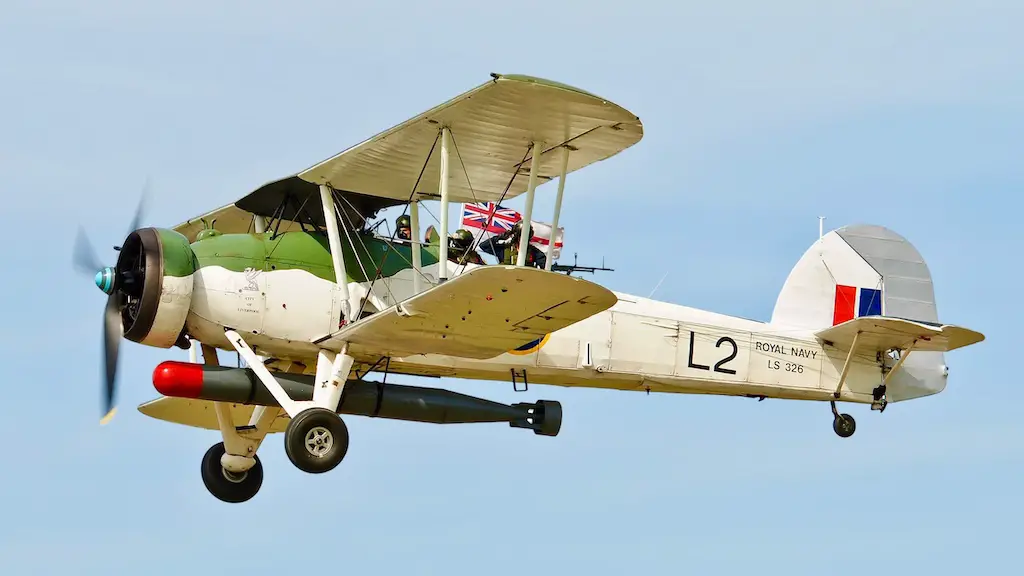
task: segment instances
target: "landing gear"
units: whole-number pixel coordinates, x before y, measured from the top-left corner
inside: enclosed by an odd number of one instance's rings
[[[318,353],[314,392],[312,400],[297,401],[292,399],[236,331],[226,329],[225,334],[230,342],[291,419],[285,432],[285,451],[292,463],[301,470],[308,473],[323,473],[334,469],[346,455],[349,443],[348,428],[337,413],[344,387],[354,361],[353,357],[347,354],[347,344],[343,345],[341,354],[322,349]]]
[[[853,417],[847,413],[840,414],[837,409],[834,401],[830,402],[832,412],[834,417],[833,424],[833,429],[837,435],[843,438],[847,438],[853,435],[856,429],[856,423]]]
[[[214,445],[203,456],[201,467],[202,478],[205,485],[212,495],[222,501],[230,503],[239,503],[244,502],[254,497],[261,487],[263,479],[263,471],[261,463],[258,457],[254,455],[255,465],[243,472],[231,472],[225,469],[220,462],[225,452],[225,447],[222,442]]]
[[[345,457],[349,444],[349,432],[344,422],[336,413],[324,408],[315,407],[304,410],[291,419],[285,432],[285,451],[290,461],[299,469],[305,472],[314,474],[327,472],[335,468]]]
[[[847,438],[853,435],[856,429],[856,424],[854,418],[848,414],[841,414],[834,419],[833,424],[833,429],[837,435],[843,438]]]

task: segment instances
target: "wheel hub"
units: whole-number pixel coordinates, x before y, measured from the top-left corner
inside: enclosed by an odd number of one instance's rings
[[[221,470],[224,478],[230,482],[235,483],[240,483],[244,481],[248,475],[248,471],[239,473],[232,472],[222,467]]]
[[[330,452],[334,442],[333,435],[327,428],[320,426],[316,426],[309,430],[305,437],[305,446],[307,451],[313,456],[319,458],[323,458]]]

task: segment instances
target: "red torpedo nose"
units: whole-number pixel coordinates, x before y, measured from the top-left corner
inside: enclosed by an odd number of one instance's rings
[[[156,390],[165,396],[188,398],[198,398],[201,394],[203,389],[204,373],[202,364],[172,361],[166,361],[159,364],[155,369],[153,375],[153,383]]]

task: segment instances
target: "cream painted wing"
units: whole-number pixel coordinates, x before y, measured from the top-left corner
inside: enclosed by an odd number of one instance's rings
[[[363,353],[401,358],[421,354],[438,354],[462,358],[481,359],[493,358],[608,309],[617,302],[617,297],[609,290],[586,280],[530,267],[486,266],[471,270],[389,308],[360,320],[318,340],[319,346],[338,350],[344,341]]]

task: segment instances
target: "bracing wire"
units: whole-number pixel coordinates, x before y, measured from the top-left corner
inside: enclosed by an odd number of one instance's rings
[[[495,202],[494,210],[490,211],[484,227],[485,232],[491,225],[495,213],[498,207],[504,199],[513,184],[515,179],[519,174],[520,167],[525,163],[526,159],[534,148],[534,144],[532,142],[524,154],[524,156],[509,181],[497,202]],[[476,250],[483,236],[482,232],[475,240],[466,254]],[[464,270],[467,262],[463,262],[461,266]]]
[[[455,137],[453,133],[451,135],[452,143],[466,178],[471,195],[475,203],[479,203],[479,200],[472,185],[469,173],[462,156]],[[461,274],[465,269],[468,260],[464,257],[459,269],[455,275]],[[471,244],[471,249],[466,252],[465,256],[474,251],[476,246]],[[485,226],[485,232],[490,223],[490,219]],[[506,188],[506,192],[511,185],[511,181]],[[483,238],[483,232],[479,237]],[[492,212],[491,217],[494,217]]]
[[[354,211],[358,213],[358,211],[347,197],[341,197],[345,202]],[[412,266],[412,263],[396,249],[395,252],[398,256],[402,258],[404,262]],[[425,280],[430,281],[429,277],[420,270],[416,272]],[[412,249],[419,249],[419,242],[414,239],[412,241]],[[369,253],[369,252],[365,244],[360,236],[360,242],[364,249]],[[373,227],[376,228],[386,223],[385,219],[381,221]],[[388,240],[384,240],[390,247],[393,243]],[[387,226],[387,230],[390,232],[390,226]],[[369,277],[364,270],[364,276]],[[394,298],[394,294],[390,295]]]
[[[421,209],[422,207],[434,220],[437,224],[440,224],[440,221],[438,217],[431,211],[429,209],[426,205],[421,205]]]
[[[401,215],[405,215],[415,195],[417,188],[428,165],[441,134],[439,130],[424,162],[416,181],[413,186]],[[388,244],[388,248],[383,255],[368,289],[368,292],[372,292],[373,285],[382,272],[384,264],[387,258],[392,251],[392,243],[397,233],[397,228],[392,234]],[[365,305],[367,299],[364,299],[355,317],[360,318],[363,312]]]
[[[364,277],[368,278],[368,274],[356,247],[355,242],[352,238],[354,231],[354,223],[349,219],[341,208],[339,203],[335,202],[335,209],[336,215],[348,226],[343,226],[345,234],[359,267],[362,272]],[[360,236],[359,241],[365,253],[370,254]],[[390,295],[390,288],[386,283],[385,285]],[[370,297],[373,293],[368,293],[366,298]],[[332,190],[332,195],[335,193]],[[351,232],[349,228],[353,229]]]

